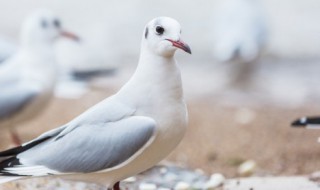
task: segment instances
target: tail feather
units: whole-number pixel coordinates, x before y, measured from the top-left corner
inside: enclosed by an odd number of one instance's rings
[[[10,168],[21,165],[21,164],[18,158],[14,157],[10,157],[12,158],[9,158],[1,162],[0,163],[0,176],[21,176],[17,174],[14,174],[8,171],[7,169]]]
[[[320,129],[320,117],[302,117],[302,118],[295,120],[291,125],[294,127],[315,127]]]

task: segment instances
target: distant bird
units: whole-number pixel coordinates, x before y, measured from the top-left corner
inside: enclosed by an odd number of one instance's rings
[[[253,69],[255,62],[261,53],[267,42],[267,26],[264,13],[263,8],[259,0],[223,0],[220,5],[216,7],[214,16],[213,33],[213,54],[216,60],[223,62],[236,62],[232,66],[236,72],[231,75],[234,75],[234,80],[241,80],[247,77],[246,75],[250,75]]]
[[[0,38],[0,65],[7,59],[14,54],[17,50],[17,46],[11,41],[9,39],[2,36]]]
[[[291,123],[293,124],[290,124],[294,127],[302,127],[311,128],[320,129],[320,117],[303,117],[299,119],[298,119]]]
[[[228,61],[233,59],[238,58],[244,61],[251,61],[257,58],[262,48],[265,45],[267,37],[267,28],[264,13],[259,0],[224,0],[221,5],[217,8],[215,16],[214,29],[214,40],[215,40],[213,52],[216,58],[221,61]]]
[[[45,106],[49,101],[51,97],[55,82],[57,68],[56,67],[53,46],[53,42],[60,36],[65,36],[74,39],[78,38],[72,34],[62,30],[60,19],[51,12],[46,10],[41,10],[29,16],[25,21],[22,27],[20,45],[19,50],[1,65],[0,70],[0,130],[10,130],[13,140],[16,144],[20,143],[19,137],[15,132],[15,126],[20,123],[33,117],[42,111]]]
[[[109,188],[119,189],[119,181],[143,171],[153,166],[166,157],[179,143],[183,138],[187,125],[188,118],[186,105],[184,101],[180,71],[174,56],[176,50],[181,49],[191,54],[189,46],[181,40],[181,26],[176,20],[166,17],[159,17],[149,21],[144,30],[138,67],[129,81],[114,95],[99,103],[68,123],[58,128],[54,129],[23,145],[0,153],[0,157],[5,159],[0,164],[0,173],[3,177],[0,182],[35,176],[60,176],[67,179],[98,183]]]

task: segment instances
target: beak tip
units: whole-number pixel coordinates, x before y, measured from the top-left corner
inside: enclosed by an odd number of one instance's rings
[[[81,40],[78,36],[72,33],[66,31],[62,31],[61,34],[61,36],[63,36],[73,40],[73,41],[80,42]]]
[[[189,46],[190,45],[188,45],[182,41],[180,40],[177,41],[169,39],[165,39],[172,43],[173,46],[178,48],[190,54],[192,54],[191,50]]]

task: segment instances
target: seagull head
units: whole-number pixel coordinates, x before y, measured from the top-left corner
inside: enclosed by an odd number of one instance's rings
[[[161,56],[169,57],[167,56],[173,56],[176,50],[180,49],[190,54],[191,54],[191,50],[189,46],[181,39],[181,27],[179,23],[175,20],[171,18],[167,17],[159,17],[150,21],[146,26],[144,31],[143,40],[143,46],[149,50]]]
[[[56,39],[62,36],[69,38],[73,40],[78,41],[79,39],[77,36],[70,32],[68,32],[62,28],[61,21],[54,13],[48,10],[40,10],[27,17],[26,19],[24,23],[23,23],[21,36],[23,45],[24,44],[46,44],[54,42]]]

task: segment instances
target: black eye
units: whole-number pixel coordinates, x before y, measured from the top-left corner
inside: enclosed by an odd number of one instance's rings
[[[53,23],[56,28],[60,28],[61,26],[61,24],[59,20],[55,19],[53,22]]]
[[[164,32],[165,31],[163,27],[161,26],[156,26],[156,30],[157,34],[162,35]]]
[[[42,20],[41,23],[41,27],[43,28],[47,28],[48,27],[48,23],[44,20]]]

